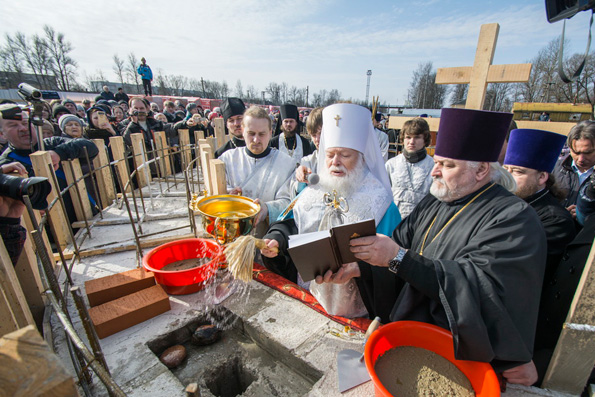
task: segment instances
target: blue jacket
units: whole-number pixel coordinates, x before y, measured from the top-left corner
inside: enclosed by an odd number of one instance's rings
[[[142,76],[142,79],[147,80],[151,80],[153,79],[153,75],[150,67],[146,64],[145,65],[141,64],[137,69],[137,73]]]

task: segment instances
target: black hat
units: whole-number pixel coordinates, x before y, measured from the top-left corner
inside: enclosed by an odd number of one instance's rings
[[[223,117],[226,122],[231,117],[243,114],[246,108],[244,103],[240,98],[230,97],[224,100],[220,106]]]
[[[11,104],[7,103],[8,104],[4,104],[0,105],[0,114],[2,115],[2,119],[7,120],[22,120],[22,110],[19,106],[15,104]]]
[[[66,113],[70,114],[71,113],[69,109],[62,105],[54,105],[53,109],[52,110],[52,115],[54,119],[57,119],[57,115],[60,113]]]
[[[280,107],[281,120],[288,119],[294,119],[299,122],[299,115],[297,106],[292,104],[284,104],[280,106]]]

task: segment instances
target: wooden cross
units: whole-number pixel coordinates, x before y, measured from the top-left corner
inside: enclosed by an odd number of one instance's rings
[[[339,120],[342,118],[337,114],[335,118],[333,119],[336,120],[336,126],[339,126]]]
[[[525,82],[529,79],[532,65],[529,63],[524,64],[492,65],[496,45],[499,31],[499,24],[494,23],[490,24],[485,24],[481,26],[479,38],[473,67],[464,67],[438,68],[435,83],[438,84],[470,84],[467,97],[465,108],[470,109],[482,109],[484,102],[488,83],[500,83]]]

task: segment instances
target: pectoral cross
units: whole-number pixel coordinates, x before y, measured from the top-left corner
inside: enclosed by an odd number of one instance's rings
[[[339,126],[339,120],[342,118],[337,114],[335,118],[334,118],[336,121],[336,126]]]

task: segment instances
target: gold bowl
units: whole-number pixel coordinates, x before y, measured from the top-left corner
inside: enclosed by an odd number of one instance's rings
[[[202,199],[193,198],[189,205],[191,210],[201,215],[204,230],[216,239],[218,243],[223,245],[233,241],[240,236],[250,234],[254,227],[254,221],[256,216],[260,210],[260,205],[253,200],[247,197],[236,195],[215,195],[202,198]]]

